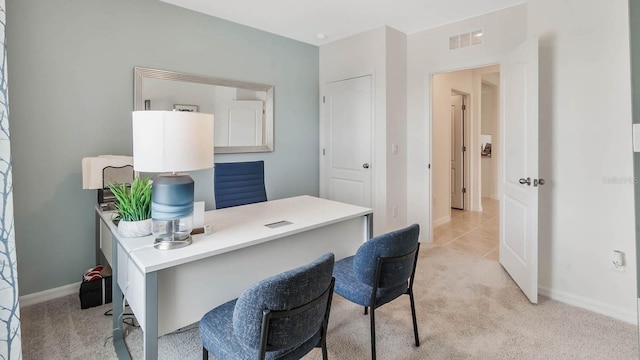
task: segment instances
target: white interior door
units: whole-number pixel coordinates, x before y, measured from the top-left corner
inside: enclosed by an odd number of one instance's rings
[[[452,94],[451,99],[451,166],[451,208],[464,209],[464,122],[464,96],[459,94]]]
[[[368,207],[372,207],[372,148],[372,102],[371,75],[329,83],[325,85],[325,90],[323,108],[323,147],[321,155],[321,197],[342,202]]]
[[[263,143],[262,135],[263,121],[263,101],[257,100],[230,100],[228,104],[228,146],[255,146]]]
[[[502,188],[502,197],[500,205],[500,262],[513,279],[532,303],[537,303],[538,293],[538,141],[538,43],[537,38],[529,41],[513,51],[510,57],[501,64],[501,99],[502,113],[501,124],[503,137],[501,182]]]

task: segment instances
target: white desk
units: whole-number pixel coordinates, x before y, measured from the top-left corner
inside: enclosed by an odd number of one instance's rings
[[[152,247],[155,237],[127,238],[121,237],[111,219],[113,213],[103,213],[97,207],[99,246],[114,272],[113,294],[114,344],[119,358],[130,358],[124,343],[120,315],[124,308],[121,300],[123,293],[144,333],[144,359],[158,359],[157,337],[198,321],[206,312],[227,301],[237,297],[248,287],[264,278],[310,262],[326,252],[333,252],[337,260],[354,254],[358,247],[372,236],[372,209],[306,196],[289,198],[205,212],[205,223],[212,225],[215,231],[212,235],[193,235],[193,244],[184,248],[169,250],[158,250]],[[288,220],[291,224],[273,228],[264,225]]]

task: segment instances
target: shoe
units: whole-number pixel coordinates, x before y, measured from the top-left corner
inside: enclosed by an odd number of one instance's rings
[[[92,281],[97,280],[102,278],[102,274],[101,273],[105,266],[99,265],[92,268],[90,268],[86,271],[85,272],[83,276],[83,281]]]

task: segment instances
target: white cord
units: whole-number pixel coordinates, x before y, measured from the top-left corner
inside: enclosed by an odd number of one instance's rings
[[[125,312],[124,310],[126,306],[126,294],[130,284],[128,282],[125,288],[124,288],[122,293],[124,294],[122,301],[123,302],[122,307],[122,312],[118,317],[118,324],[123,323],[124,325],[124,318]],[[147,248],[152,247],[156,244],[148,244],[133,249],[127,252],[127,258],[130,258],[131,253]],[[124,337],[125,339],[128,334],[129,327],[127,327],[124,332],[123,335],[123,339]],[[134,316],[134,321],[135,319],[135,314]],[[117,329],[112,329],[115,330]]]
[[[124,310],[126,306],[126,294],[130,284],[128,282],[123,291],[123,303],[122,307],[123,311],[118,317],[118,324],[123,323],[124,325],[124,317],[125,313]],[[127,252],[127,258],[129,258],[132,253],[146,248],[153,247],[157,244],[155,243],[149,244],[138,247],[131,250]],[[188,240],[175,240],[171,243],[188,243]],[[125,337],[128,336],[129,327],[127,327],[123,334],[123,338],[127,338]],[[135,314],[132,319],[135,321]],[[107,338],[105,342],[109,339]],[[115,330],[117,329],[112,329]]]
[[[150,244],[141,246],[133,249],[128,252],[127,253],[127,257],[131,257],[129,256],[134,252],[150,247],[152,247],[156,244],[154,243],[155,244]]]

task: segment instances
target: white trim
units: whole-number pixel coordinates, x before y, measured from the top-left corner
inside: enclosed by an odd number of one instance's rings
[[[550,289],[546,287],[539,286],[538,290],[540,295],[543,295],[555,300],[574,306],[578,307],[628,323],[634,325],[638,324],[638,315],[634,312],[618,307],[614,307],[610,305],[573,294],[561,291]]]
[[[638,314],[636,319],[640,325],[640,298],[638,298],[638,310],[637,314]]]
[[[26,295],[19,297],[19,303],[21,307],[25,307],[37,304],[69,295],[75,294],[79,294],[79,290],[81,282],[77,282],[56,288],[46,290],[39,292]]]
[[[443,217],[433,221],[432,224],[432,228],[434,229],[439,226],[447,223],[451,221],[451,216],[447,216]]]

